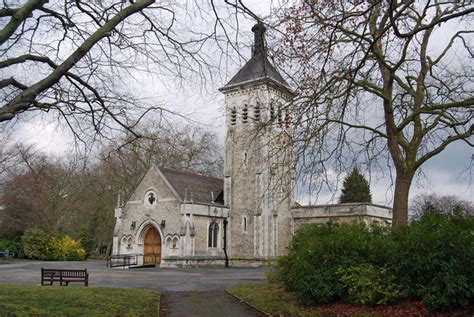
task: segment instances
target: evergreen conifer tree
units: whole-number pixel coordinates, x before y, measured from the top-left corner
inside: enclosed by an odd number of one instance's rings
[[[346,203],[363,202],[372,203],[372,197],[370,187],[368,182],[360,172],[357,168],[354,168],[350,174],[344,179],[342,191],[339,201],[341,203]]]

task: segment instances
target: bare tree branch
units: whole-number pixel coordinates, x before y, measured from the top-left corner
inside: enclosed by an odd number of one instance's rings
[[[473,54],[469,44],[474,33],[468,19],[474,8],[471,1],[388,1],[368,0],[355,2],[335,1],[302,1],[283,11],[275,24],[282,28],[283,41],[278,50],[279,61],[294,69],[293,80],[298,86],[299,96],[293,111],[297,152],[309,173],[319,173],[330,166],[336,171],[347,171],[353,163],[363,159],[366,166],[380,166],[376,160],[389,160],[396,170],[394,205],[394,225],[407,223],[408,194],[413,178],[425,162],[442,151],[451,143],[462,140],[468,143],[473,134],[473,86],[474,72],[472,65]],[[459,21],[454,32],[447,32],[446,44],[435,45],[436,37],[447,21]]]

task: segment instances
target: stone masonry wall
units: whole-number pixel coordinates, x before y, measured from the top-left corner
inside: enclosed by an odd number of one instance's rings
[[[139,240],[145,224],[149,223],[154,225],[160,233],[162,241],[162,255],[164,252],[164,242],[167,236],[172,235],[178,235],[181,223],[181,217],[179,203],[174,195],[163,181],[156,170],[153,167],[145,176],[130,198],[130,199],[122,209],[121,222],[121,227],[116,230],[117,237],[120,244],[121,254],[126,253],[143,253],[143,244]],[[151,206],[145,202],[145,194],[150,191],[156,192],[156,202]],[[124,248],[123,243],[123,237],[133,236],[133,248]],[[165,222],[165,228],[161,229],[160,225],[163,219]],[[134,221],[136,228],[131,228]]]
[[[286,152],[275,153],[272,149],[286,144],[277,144],[279,134],[283,133],[283,120],[278,121],[279,108],[282,117],[287,96],[270,85],[261,84],[256,86],[249,86],[226,93],[226,124],[227,128],[225,166],[224,170],[225,180],[225,202],[230,208],[230,253],[233,258],[241,258],[268,257],[284,252],[289,239],[290,231],[289,200],[282,200],[273,195],[275,190],[287,193],[292,191],[291,185],[276,178],[282,174],[289,175],[281,169],[280,164],[289,162]],[[245,216],[247,220],[247,232],[243,231],[243,220]],[[257,105],[259,113],[255,114]]]
[[[391,225],[392,213],[391,209],[387,207],[372,204],[360,203],[349,203],[347,204],[324,205],[314,206],[301,206],[292,208],[293,224],[293,231],[295,232],[305,224],[314,223],[324,224],[329,222],[340,223],[351,223],[359,221],[362,221],[369,225],[376,223],[383,225]]]

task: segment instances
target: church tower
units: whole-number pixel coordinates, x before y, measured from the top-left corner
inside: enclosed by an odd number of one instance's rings
[[[225,94],[226,127],[224,181],[224,200],[229,209],[229,216],[227,232],[227,246],[229,257],[235,264],[239,261],[248,262],[259,261],[285,254],[291,235],[292,220],[290,211],[293,198],[293,184],[291,136],[289,129],[289,109],[294,93],[279,73],[268,60],[264,37],[265,27],[260,21],[253,27],[254,41],[251,58],[225,86],[219,90]]]

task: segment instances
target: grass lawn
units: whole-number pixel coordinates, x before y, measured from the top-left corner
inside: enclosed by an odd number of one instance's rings
[[[466,310],[461,310],[450,312],[445,315],[441,314],[436,314],[430,315],[424,307],[419,307],[412,302],[407,301],[385,306],[364,306],[347,304],[340,302],[326,304],[310,307],[300,305],[297,300],[295,293],[287,292],[280,286],[274,283],[268,283],[264,284],[247,284],[230,287],[227,291],[247,303],[268,314],[278,316],[347,316],[362,317],[385,316],[389,317],[398,316],[441,316],[472,317],[472,311]]]
[[[93,287],[73,286],[48,286],[26,285],[0,285],[0,316],[92,316],[159,316],[159,305],[160,293],[146,290],[128,289],[98,288]]]
[[[247,303],[266,313],[273,315],[310,316],[315,316],[314,311],[306,310],[305,308],[298,304],[295,294],[284,291],[281,287],[275,284],[266,283],[264,284],[247,284],[230,287],[227,291]]]

